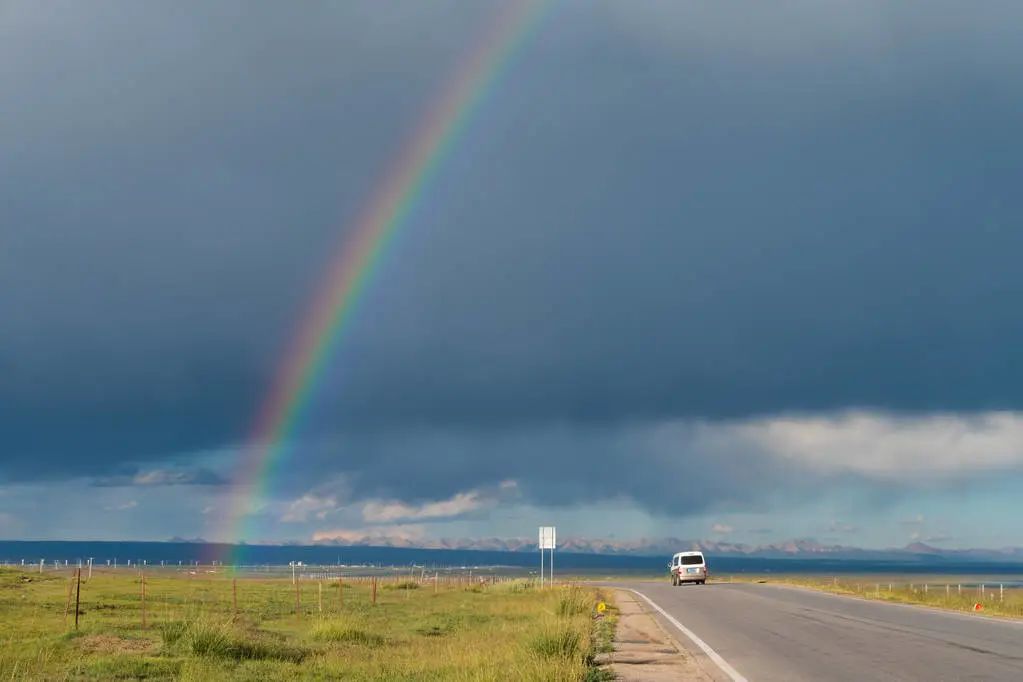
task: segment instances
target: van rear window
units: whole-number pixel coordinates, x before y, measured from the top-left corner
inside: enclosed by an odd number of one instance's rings
[[[702,557],[698,555],[691,555],[687,556],[681,556],[682,565],[700,565],[704,563]]]

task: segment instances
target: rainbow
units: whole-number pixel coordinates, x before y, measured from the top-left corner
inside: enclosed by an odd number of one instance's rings
[[[246,522],[267,494],[277,468],[287,458],[293,437],[335,349],[350,324],[363,291],[369,285],[380,262],[441,165],[456,144],[476,110],[497,81],[512,56],[526,40],[539,21],[546,0],[512,0],[506,3],[492,24],[460,64],[362,210],[353,229],[347,231],[285,355],[240,456],[228,509],[222,518],[224,532],[217,534],[231,542],[245,542],[251,534]]]

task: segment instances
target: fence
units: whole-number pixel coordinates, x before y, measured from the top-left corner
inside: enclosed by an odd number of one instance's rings
[[[305,617],[363,611],[395,599],[408,600],[413,593],[429,595],[458,590],[484,591],[512,581],[532,585],[535,581],[490,573],[484,575],[468,570],[427,572],[424,567],[390,571],[385,575],[354,575],[333,567],[285,567],[293,575],[272,577],[236,577],[232,571],[210,567],[136,568],[90,567],[84,561],[82,566],[46,570],[43,580],[60,586],[64,627],[98,624],[109,626],[146,628],[170,622],[206,617],[259,620],[287,617]],[[33,564],[22,569],[23,578],[29,580],[40,570]]]

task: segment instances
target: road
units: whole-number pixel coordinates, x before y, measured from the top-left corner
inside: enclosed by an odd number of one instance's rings
[[[727,583],[673,587],[665,581],[616,583],[646,596],[709,647],[709,655],[660,613],[658,619],[715,677],[726,680],[746,678],[751,681],[847,680],[1023,680],[1023,623],[917,607],[864,600],[769,584]],[[715,654],[734,670],[731,677],[712,658]]]

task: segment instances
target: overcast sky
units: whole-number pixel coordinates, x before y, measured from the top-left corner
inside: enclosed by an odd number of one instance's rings
[[[1023,10],[1017,2],[808,2],[553,2],[461,133],[375,272],[275,481],[253,510],[258,539],[532,536],[539,522],[557,523],[561,535],[627,539],[665,535],[765,542],[794,536],[875,547],[925,540],[944,546],[1023,544],[1017,488],[1023,481],[1023,192],[1023,46],[1017,37]],[[332,252],[437,93],[500,9],[497,2],[14,2],[0,7],[0,538],[216,538],[245,436]]]

